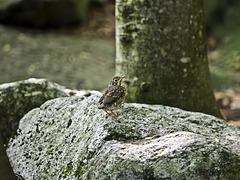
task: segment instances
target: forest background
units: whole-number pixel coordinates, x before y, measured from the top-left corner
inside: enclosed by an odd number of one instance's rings
[[[109,81],[115,72],[115,3],[111,0],[84,0],[80,8],[77,9],[80,21],[74,20],[75,16],[68,13],[69,17],[55,21],[49,21],[50,18],[45,13],[41,18],[33,19],[37,15],[30,10],[33,9],[29,0],[5,0],[0,2],[0,84],[21,80],[33,77],[38,78],[45,78],[58,83],[72,89],[94,89],[102,91],[107,85]],[[240,127],[240,90],[239,86],[240,74],[240,22],[239,18],[240,12],[240,2],[232,0],[212,0],[210,1],[205,1],[206,9],[206,16],[208,53],[210,70],[216,99],[226,119]],[[28,23],[17,19],[21,14],[19,7],[30,13]],[[54,7],[49,15],[63,13],[56,6],[57,2],[60,6],[63,1],[59,0],[59,2],[55,1]],[[44,1],[40,1],[44,12],[47,12],[44,5]],[[15,8],[8,8],[15,4]],[[71,6],[63,6],[71,8]]]

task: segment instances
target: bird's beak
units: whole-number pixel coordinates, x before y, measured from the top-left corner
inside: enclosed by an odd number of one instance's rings
[[[126,75],[121,76],[120,80],[120,84],[121,86],[122,79],[126,77],[125,76]]]

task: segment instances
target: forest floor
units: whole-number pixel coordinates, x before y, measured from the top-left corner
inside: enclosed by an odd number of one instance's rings
[[[0,84],[15,81],[31,78],[46,78],[72,89],[91,89],[102,90],[107,87],[109,81],[115,72],[115,26],[114,5],[109,3],[101,9],[94,9],[90,14],[89,23],[83,26],[68,28],[42,30],[36,29],[28,29],[17,27],[12,27],[0,25],[0,60],[1,64],[0,69]],[[209,62],[216,99],[226,120],[240,127],[240,93],[239,79],[240,62],[239,64],[240,51],[230,47],[231,37],[226,36],[219,44],[218,38],[212,36],[208,38],[209,54]],[[235,40],[236,46],[238,48],[237,40]],[[240,35],[237,37],[240,39]]]

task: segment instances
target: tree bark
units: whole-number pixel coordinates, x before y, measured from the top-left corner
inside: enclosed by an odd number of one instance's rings
[[[183,1],[173,0],[116,0],[116,74],[120,75],[125,74],[126,76],[124,84],[127,89],[126,102],[134,102],[154,104],[162,104],[181,108],[187,110],[207,113],[218,117],[222,117],[215,101],[209,72],[206,43],[205,24],[205,16],[203,0],[187,0]]]

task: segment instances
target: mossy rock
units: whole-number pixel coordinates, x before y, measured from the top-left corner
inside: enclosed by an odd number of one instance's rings
[[[176,179],[181,180],[206,179],[211,180],[226,179],[238,180],[240,176],[240,152],[239,148],[240,144],[240,131],[235,127],[222,120],[206,114],[185,111],[175,108],[158,105],[135,104],[125,103],[116,113],[124,122],[120,123],[113,120],[116,118],[111,116],[106,119],[106,113],[97,108],[99,96],[93,95],[89,97],[72,97],[60,98],[48,101],[39,108],[33,110],[27,114],[21,119],[17,136],[10,141],[7,151],[11,163],[15,172],[20,174],[27,179],[77,179],[86,180],[90,179],[107,180],[124,180],[128,179],[135,180],[144,179],[148,180],[155,179]]]
[[[6,144],[12,135],[13,136],[16,132],[17,127],[18,129],[19,120],[29,111],[41,105],[48,100],[55,98],[61,97],[65,97],[68,95],[64,91],[63,87],[55,83],[49,81],[45,79],[31,79],[10,83],[0,85],[0,129],[4,144]]]

